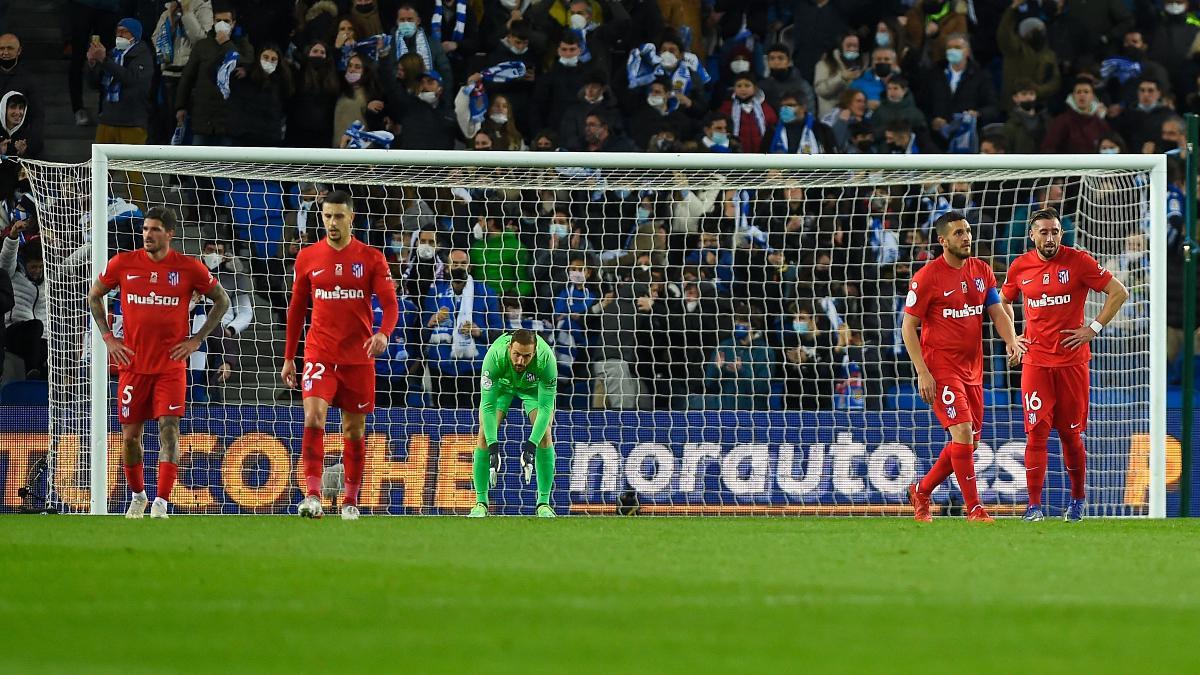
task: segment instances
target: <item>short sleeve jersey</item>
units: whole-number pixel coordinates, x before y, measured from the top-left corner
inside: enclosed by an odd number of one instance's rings
[[[921,268],[913,277],[905,303],[905,312],[921,320],[920,339],[924,359],[935,379],[953,377],[967,384],[982,384],[982,325],[988,292],[996,287],[996,279],[990,266],[979,258],[969,257],[960,269],[951,268],[943,255]]]
[[[1071,247],[1062,246],[1052,260],[1043,260],[1036,250],[1028,251],[1016,259],[1010,267],[1002,292],[1007,301],[1015,301],[1020,294],[1024,296],[1025,335],[1030,342],[1024,363],[1038,366],[1057,367],[1087,363],[1090,359],[1089,344],[1073,350],[1062,345],[1065,334],[1060,331],[1078,328],[1083,325],[1085,304],[1089,290],[1102,291],[1112,278],[1112,274],[1104,268],[1088,253]]]
[[[375,360],[367,354],[364,345],[374,332],[372,294],[382,299],[394,296],[394,286],[386,260],[380,251],[355,239],[340,251],[330,247],[325,239],[301,250],[297,257],[294,272],[293,293],[309,294],[311,301],[311,322],[305,338],[305,359],[332,364],[371,364]]]
[[[144,249],[119,254],[110,259],[98,281],[111,289],[119,286],[125,344],[134,352],[129,366],[119,366],[124,371],[139,374],[159,374],[185,370],[185,362],[170,359],[169,350],[190,335],[190,305],[194,293],[207,294],[218,284],[217,280],[200,261],[172,250],[160,261],[154,261]]]

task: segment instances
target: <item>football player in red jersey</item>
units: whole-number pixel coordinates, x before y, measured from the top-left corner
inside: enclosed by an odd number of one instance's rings
[[[179,421],[185,410],[186,383],[185,366],[188,356],[198,349],[208,335],[219,326],[231,300],[203,263],[173,250],[171,244],[178,223],[175,214],[165,207],[150,208],[143,220],[143,249],[115,255],[87,294],[91,316],[102,331],[109,353],[118,365],[119,420],[122,427],[124,476],[133,495],[125,517],[142,519],[148,502],[144,484],[142,436],[145,420],[158,419],[160,444],[156,498],[151,508],[151,518],[167,518],[170,493],[177,477],[179,456]],[[189,338],[190,304],[194,292],[210,297],[214,305],[201,329]],[[124,338],[115,337],[110,326],[104,300],[109,290],[120,287]]]
[[[365,453],[365,418],[375,405],[375,379],[374,358],[384,351],[398,319],[398,303],[388,264],[382,252],[352,237],[351,230],[355,215],[352,198],[345,191],[335,191],[326,196],[321,209],[326,238],[301,250],[296,259],[292,295],[288,311],[285,352],[281,375],[286,386],[297,387],[295,359],[299,339],[311,304],[312,318],[305,339],[304,365],[300,380],[303,397],[304,423],[302,450],[306,496],[297,507],[301,517],[318,518],[323,516],[320,494],[324,455],[324,432],[328,408],[332,405],[342,410],[343,452],[345,495],[341,516],[345,520],[356,520]],[[372,295],[377,297],[384,314],[379,330],[373,330]]]
[[[907,294],[902,329],[904,342],[917,374],[919,393],[952,437],[922,481],[909,486],[908,495],[918,521],[931,521],[930,493],[954,472],[965,500],[968,521],[992,521],[979,501],[972,455],[981,435],[983,420],[982,364],[983,314],[987,312],[1005,343],[1010,362],[1018,363],[1025,351],[1024,339],[1016,335],[1010,308],[1001,303],[991,266],[971,254],[972,230],[963,213],[951,211],[939,217],[934,224],[944,254],[921,268],[914,276]]]
[[[1049,208],[1036,211],[1029,219],[1029,235],[1035,248],[1019,256],[1011,265],[1002,292],[1005,305],[1024,295],[1025,336],[1030,344],[1022,369],[1022,400],[1027,441],[1025,459],[1029,505],[1023,519],[1027,521],[1044,520],[1041,499],[1047,465],[1047,444],[1051,428],[1057,429],[1063,453],[1063,462],[1070,481],[1071,497],[1064,514],[1066,521],[1077,522],[1084,516],[1086,454],[1081,435],[1088,428],[1090,343],[1117,314],[1129,295],[1125,286],[1086,252],[1062,244],[1063,230],[1057,210]],[[1089,290],[1105,293],[1107,298],[1095,321],[1084,321],[1084,307]]]

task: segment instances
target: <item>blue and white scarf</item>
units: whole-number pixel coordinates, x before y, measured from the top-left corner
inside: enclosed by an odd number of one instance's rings
[[[377,63],[384,55],[392,50],[392,35],[380,34],[352,43],[343,44],[341,57],[338,66],[340,71],[344,71],[351,54],[357,53],[370,60]],[[379,47],[382,39],[382,48]]]
[[[101,77],[101,84],[104,94],[106,102],[114,103],[119,101],[121,96],[122,88],[121,82],[105,69]],[[125,57],[128,52],[136,43],[132,43],[129,48],[123,51],[114,49],[111,55],[112,61],[118,66],[123,67]]]
[[[466,2],[455,0],[454,5],[455,23],[452,35],[448,40],[458,43],[463,40],[466,22]],[[431,34],[434,40],[438,42],[447,41],[442,32],[442,25],[445,8],[443,3],[435,2],[431,25]]]
[[[760,134],[765,134],[766,126],[765,116],[762,106],[762,102],[765,98],[760,91],[749,102],[751,109],[750,111],[754,117],[758,127]],[[743,105],[734,94],[732,97],[731,115],[732,121],[732,134],[735,138],[740,136],[741,119],[744,113]]]
[[[1102,78],[1106,80],[1115,76],[1119,83],[1124,84],[1130,80],[1141,75],[1143,69],[1141,63],[1122,57],[1111,57],[1102,61],[1100,69],[1100,74]]]
[[[413,36],[415,52],[421,57],[424,64],[425,72],[431,72],[433,69],[433,61],[428,39],[423,31],[418,28]],[[400,34],[398,27],[393,36],[393,41],[395,45],[395,57],[397,61],[409,52],[409,48],[405,39]]]
[[[642,47],[632,49],[627,60],[627,77],[630,88],[647,86],[663,73],[660,57],[657,56],[655,46],[651,43],[646,43]]]
[[[679,64],[671,76],[673,90],[682,92],[686,95],[691,95],[694,78],[702,85],[706,85],[713,79],[703,66],[698,57],[694,53],[685,52]]]
[[[365,130],[363,123],[357,119],[343,132],[351,139],[346,148],[365,149],[374,147],[389,150],[395,137],[391,132],[381,130],[375,131]]]
[[[590,22],[580,30],[570,29],[577,37],[581,52],[579,58],[579,63],[587,63],[591,61],[592,57],[587,41],[587,37],[588,33],[594,30],[598,27],[595,22]]]
[[[169,64],[173,62],[175,49],[174,44],[176,37],[176,25],[169,16],[165,18],[162,30],[157,34],[155,43],[160,65]]]
[[[753,201],[753,196],[749,190],[742,189],[734,193],[733,197],[735,225],[735,231],[764,249],[770,250],[767,234],[762,231],[757,225],[752,224],[751,217],[751,205]]]
[[[500,84],[520,79],[526,75],[527,68],[524,62],[520,61],[505,61],[488,68],[483,69],[480,74],[484,81]]]
[[[218,88],[224,99],[228,100],[231,92],[230,87],[231,78],[234,71],[237,67],[237,62],[240,55],[237,51],[229,51],[224,58],[216,73],[216,83]]]
[[[978,146],[977,121],[975,117],[961,112],[954,114],[953,119],[942,128],[942,134],[948,139],[947,153],[956,154],[974,154],[978,152]]]
[[[869,220],[869,243],[875,254],[877,265],[887,265],[896,262],[899,258],[899,238],[896,230],[887,228],[884,219],[880,216],[872,216]]]
[[[463,92],[468,96],[468,110],[473,124],[482,124],[486,118],[487,111],[490,104],[483,81],[479,80],[472,84],[464,85]]]
[[[824,152],[813,131],[814,117],[811,113],[806,113],[804,126],[796,154],[823,154]],[[776,125],[775,134],[768,151],[771,154],[788,154],[789,142],[786,129],[787,125],[781,122]]]

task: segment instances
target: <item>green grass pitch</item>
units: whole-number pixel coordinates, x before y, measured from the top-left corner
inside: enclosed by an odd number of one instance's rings
[[[399,673],[924,672],[1197,672],[1200,657],[1200,521],[1092,520],[1076,525],[1003,521],[983,526],[947,518],[925,527],[902,519],[622,518],[365,518],[356,523],[283,517],[176,517],[167,522],[60,516],[0,516],[0,672],[395,672]]]

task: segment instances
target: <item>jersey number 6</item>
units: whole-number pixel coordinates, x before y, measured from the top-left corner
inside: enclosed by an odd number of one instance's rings
[[[949,405],[955,402],[955,396],[953,392],[949,390],[948,386],[944,386],[943,390],[941,394],[941,402],[946,405]]]

